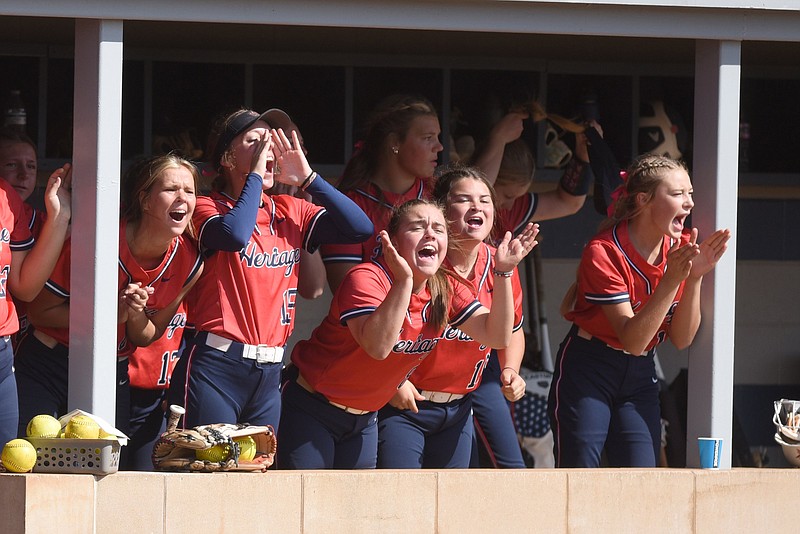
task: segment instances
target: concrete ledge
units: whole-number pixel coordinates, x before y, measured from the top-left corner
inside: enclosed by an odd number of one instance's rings
[[[800,469],[738,469],[718,471],[679,469],[529,470],[371,471],[272,471],[265,474],[229,473],[200,474],[119,472],[110,476],[38,474],[0,474],[0,532],[10,534],[55,531],[63,533],[177,533],[218,532],[345,533],[374,532],[389,533],[538,532],[559,533],[649,533],[766,532],[784,530],[786,519],[795,508]]]

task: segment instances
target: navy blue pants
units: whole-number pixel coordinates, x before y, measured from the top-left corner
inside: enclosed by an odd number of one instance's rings
[[[509,405],[502,392],[500,378],[500,369],[496,352],[492,351],[480,384],[470,395],[472,399],[472,407],[475,424],[471,467],[481,467],[479,451],[482,447],[488,457],[488,464],[483,467],[508,468],[526,468]]]
[[[548,403],[548,413],[553,431],[555,463],[556,467],[600,467],[602,453],[605,447],[608,464],[612,467],[655,467],[659,455],[661,434],[659,391],[654,362],[654,350],[644,356],[634,356],[612,348],[596,338],[589,340],[577,336],[574,327],[562,343],[558,352]]]
[[[25,437],[27,424],[35,415],[47,414],[57,418],[68,412],[68,392],[69,348],[59,343],[52,349],[43,344],[34,335],[29,334],[19,341],[15,361],[19,405],[19,416],[18,433],[19,437]],[[128,378],[128,359],[118,361],[117,368],[116,408],[114,426],[127,435],[129,431],[130,384]],[[76,408],[87,410],[86,406]]]
[[[471,403],[470,394],[462,398],[448,403],[437,403],[426,401],[417,401],[418,413],[407,410],[398,410],[388,404],[378,412],[378,467],[394,469],[403,468],[468,468],[470,464],[473,435],[473,427],[471,419]]]
[[[318,393],[312,393],[297,384],[293,379],[284,384],[283,393],[283,403],[280,432],[278,436],[278,465],[280,469],[369,469],[377,467],[377,411],[361,415],[352,414],[330,404],[324,396]]]
[[[140,471],[153,471],[152,454],[154,445],[166,428],[166,422],[163,404],[166,399],[167,389],[143,389],[130,387],[130,405],[129,440],[128,445],[121,449],[120,467],[125,470]]]
[[[8,336],[0,337],[0,448],[9,441],[17,437],[19,417],[17,396],[18,398],[14,369],[14,359],[12,346]]]
[[[199,332],[187,345],[173,372],[168,395],[169,404],[176,404],[186,409],[183,425],[189,427],[206,424],[223,423],[248,423],[252,425],[271,425],[277,434],[280,419],[281,399],[279,391],[282,363],[258,363],[254,360],[242,358],[243,344],[234,341],[226,353],[205,345],[206,332]]]

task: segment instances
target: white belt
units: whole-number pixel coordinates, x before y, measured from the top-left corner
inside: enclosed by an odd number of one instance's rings
[[[233,341],[210,332],[207,332],[205,345],[226,353],[234,342],[242,346],[242,358],[257,361],[257,363],[279,363],[283,361],[284,351],[284,347],[274,347],[263,344],[255,345],[249,345]]]
[[[368,410],[362,410],[350,407],[328,400],[329,404],[333,406],[343,410],[348,413],[356,415],[364,415],[372,412]]]
[[[326,398],[329,404],[346,412],[351,414],[358,415],[364,415],[372,412],[369,411],[353,408],[345,405],[333,402]],[[317,393],[316,391],[307,381],[302,375],[298,375],[297,380],[296,379],[298,385],[303,388],[307,391],[311,393]]]
[[[448,403],[462,398],[466,395],[462,394],[432,391],[419,391],[420,395],[424,397],[428,401],[436,403]]]

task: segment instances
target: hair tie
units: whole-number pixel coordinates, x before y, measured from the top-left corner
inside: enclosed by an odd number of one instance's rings
[[[207,178],[214,177],[218,174],[214,168],[212,167],[210,163],[202,165],[199,169],[202,176]]]
[[[627,171],[622,170],[618,173],[622,182],[614,191],[610,193],[611,202],[607,208],[607,214],[609,218],[613,218],[616,206],[619,199],[625,197],[627,192],[626,189],[626,184],[628,177]]]

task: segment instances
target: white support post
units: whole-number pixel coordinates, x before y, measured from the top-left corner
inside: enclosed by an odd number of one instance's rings
[[[118,233],[121,145],[122,75],[122,21],[77,19],[75,29],[75,76],[73,161],[74,165],[70,310],[69,409],[78,408],[99,415],[111,423],[115,422],[116,386]]]
[[[700,241],[718,228],[730,228],[733,234],[726,254],[711,273],[704,278],[701,295],[702,322],[698,333],[689,351],[689,366],[687,430],[687,466],[699,467],[697,439],[700,435],[724,438],[721,468],[731,468],[732,435],[736,259],[736,239],[738,184],[738,142],[741,74],[741,43],[737,41],[701,41],[696,42],[693,188],[696,205],[692,216],[693,224],[700,230]]]

